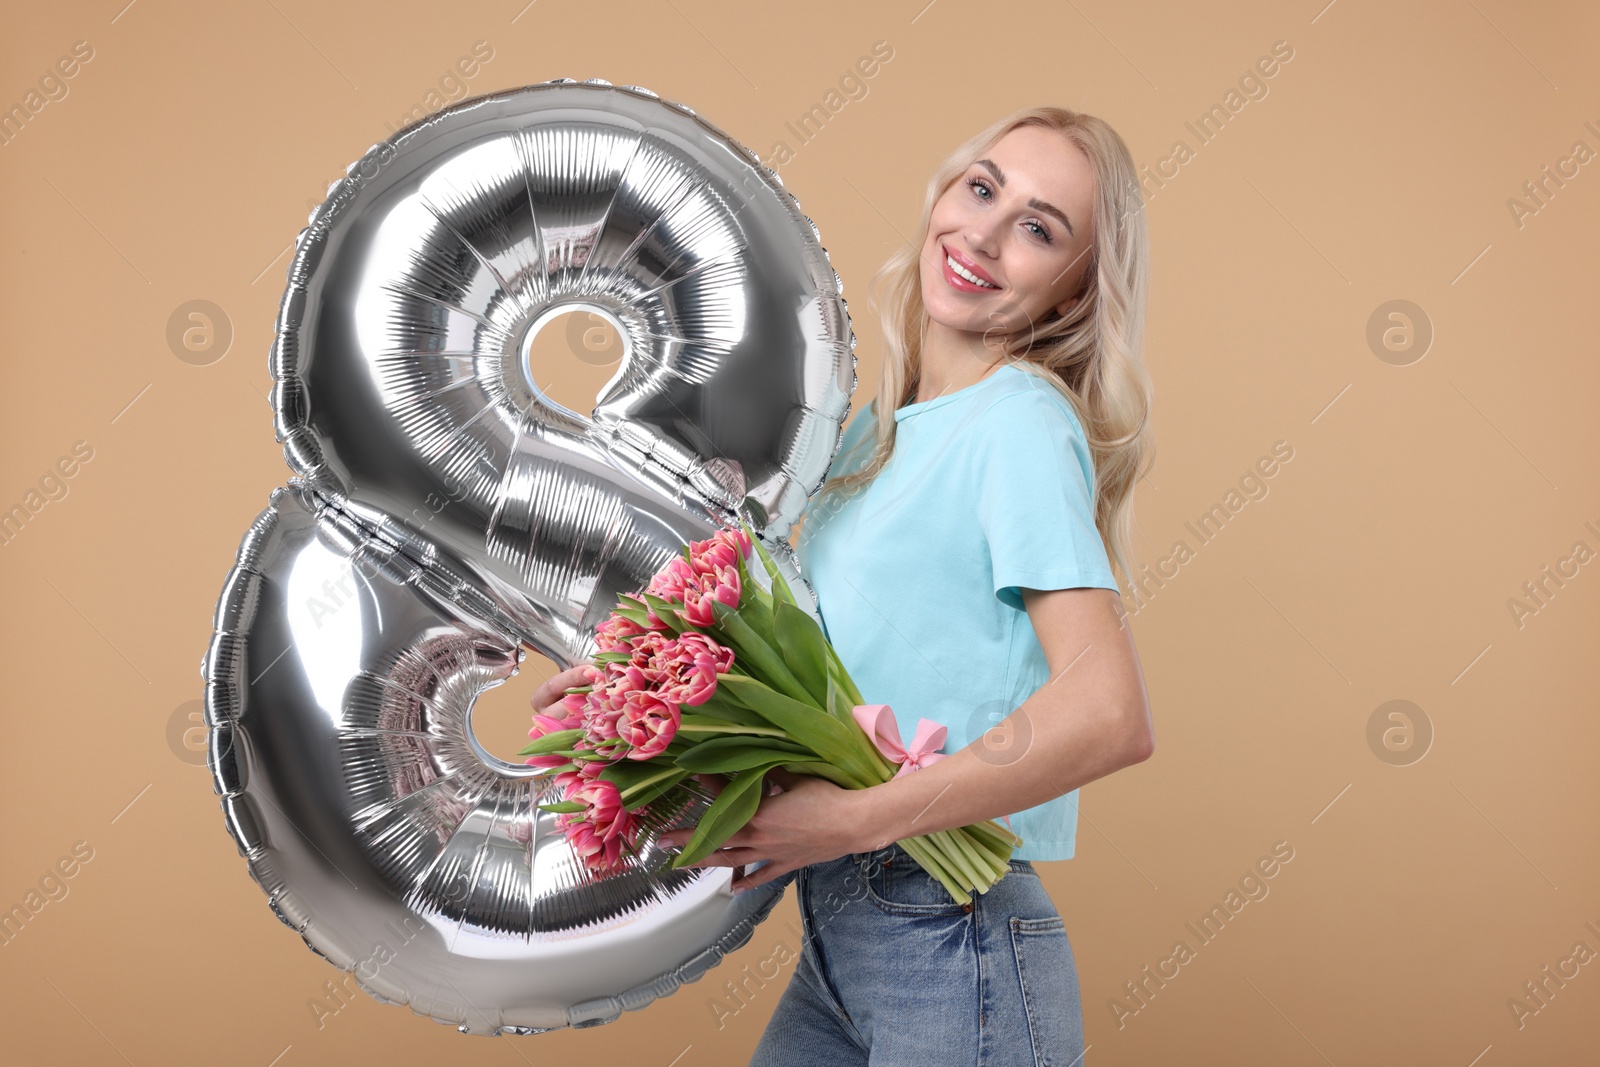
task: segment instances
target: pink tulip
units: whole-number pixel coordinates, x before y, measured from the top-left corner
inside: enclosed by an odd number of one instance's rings
[[[615,735],[607,724],[615,719],[616,709],[612,706],[614,702],[602,684],[597,683],[588,694],[572,694],[563,698],[563,707],[569,711],[567,717],[557,721],[563,724],[562,729],[581,729],[581,733],[573,748],[595,748],[602,742]],[[549,719],[549,716],[535,716],[536,725],[542,719]]]
[[[637,830],[607,839],[588,823],[579,821],[564,829],[568,842],[590,873],[598,875],[618,873],[623,870],[622,860],[625,845],[637,847]]]
[[[646,606],[645,610],[649,627],[649,632],[658,632],[670,635],[675,632],[674,627],[663,620],[657,615],[653,608]]]
[[[533,726],[529,732],[530,738],[537,739],[547,734],[581,727],[583,723],[583,711],[587,698],[585,694],[567,694],[558,704],[565,713],[561,718],[539,712],[533,716]],[[530,756],[524,763],[529,766],[550,767],[559,766],[568,761],[568,757],[553,754]],[[600,683],[605,675],[591,664],[585,668],[585,675],[591,685]]]
[[[596,644],[599,651],[626,651],[631,647],[631,642],[641,635],[656,631],[671,633],[673,628],[647,608],[647,627],[642,627],[628,618],[613,612],[601,623],[596,626]],[[637,591],[630,595],[635,599],[642,599],[643,591]],[[651,588],[652,595],[661,595]]]
[[[583,733],[582,738],[589,746],[601,752],[609,753],[614,750],[607,744],[618,739],[618,722],[622,714],[624,700],[613,699],[610,695],[598,692],[590,694],[590,702],[585,711],[582,725]]]
[[[570,846],[591,873],[604,874],[616,868],[621,858],[622,844],[620,840],[608,843],[601,839],[590,825],[573,816],[565,816],[561,818],[575,818],[573,822],[562,827]]]
[[[689,632],[679,636],[677,643],[680,649],[687,649],[697,658],[703,655],[710,657],[718,672],[724,672],[732,666],[735,660],[735,653],[731,648],[721,645],[708,636],[697,632]]]
[[[748,559],[753,547],[749,535],[741,528],[732,530],[723,528],[706,541],[695,542],[691,541],[689,546],[691,562],[696,570],[706,570],[714,567],[735,566],[738,558]]]
[[[679,705],[662,700],[654,692],[634,691],[628,698],[617,724],[618,735],[631,746],[624,756],[634,760],[646,760],[661,755],[676,735],[681,719]]]
[[[718,675],[731,669],[735,657],[732,649],[720,645],[705,634],[689,631],[662,645],[652,665],[657,674],[657,692],[663,700],[693,706],[701,705],[715,693]]]
[[[639,828],[637,813],[627,811],[615,784],[598,776],[602,768],[597,764],[587,764],[578,771],[556,776],[563,783],[566,800],[584,803],[585,811],[577,813],[561,813],[557,821],[575,852],[591,872],[602,873],[618,867],[625,843],[634,844]]]
[[[650,666],[652,657],[641,653],[628,663],[607,663],[602,681],[586,697],[582,718],[583,740],[596,751],[596,758],[613,761],[629,755],[633,737],[626,731],[639,729],[630,723],[641,716],[640,703],[661,702],[656,693],[660,680],[660,671]],[[648,634],[639,639],[643,648],[659,650],[667,643],[659,634]],[[652,733],[665,728],[658,726],[650,729]],[[672,733],[677,729],[674,718]]]
[[[627,829],[631,815],[623,806],[619,789],[615,783],[602,778],[582,776],[582,780],[565,796],[568,801],[577,801],[586,805],[586,811],[582,813],[573,813],[581,816],[603,840],[608,840]]]
[[[619,709],[627,698],[638,692],[653,692],[656,687],[655,673],[649,666],[649,660],[636,653],[634,659],[626,663],[614,663],[609,665],[610,671],[605,693],[612,706]]]
[[[665,657],[670,657],[672,649],[676,647],[678,637],[667,633],[651,632],[637,639],[632,646],[632,656],[626,667],[631,668],[652,687],[660,680],[661,668],[658,663]]]
[[[562,792],[562,800],[575,800],[574,794],[583,786],[589,782],[597,779],[598,774],[603,768],[599,762],[589,761],[580,761],[577,769],[557,773],[553,779],[556,785]],[[581,813],[561,813],[562,819],[574,815],[579,818],[583,817]],[[576,744],[575,749],[585,747],[581,741]]]
[[[630,639],[646,631],[635,622],[613,612],[608,618],[596,626],[596,644],[599,651],[625,651],[628,647]]]
[[[684,586],[684,618],[692,625],[698,627],[710,627],[716,622],[712,604],[719,601],[731,608],[737,609],[741,601],[741,584],[737,568],[725,566],[702,575],[694,582]]]
[[[529,731],[529,736],[536,739],[546,735],[578,727],[582,721],[573,716],[569,715],[558,718],[546,714],[540,713],[533,716],[534,727]]]
[[[533,715],[534,726],[529,732],[530,738],[537,739],[548,734],[581,727],[581,717],[570,715],[559,719],[542,713]],[[550,767],[559,766],[569,761],[569,757],[558,754],[529,756],[524,763],[529,766]]]
[[[600,779],[600,774],[604,767],[602,761],[589,760],[580,762],[576,770],[561,772],[555,776],[555,781],[563,790],[563,799],[572,800],[576,791],[590,782]],[[582,748],[584,744],[580,741],[575,747]]]
[[[672,602],[691,606],[697,601],[704,605],[697,618],[689,620],[696,626],[708,626],[712,621],[707,598],[721,600],[736,609],[740,587],[738,576],[740,560],[748,557],[753,544],[745,531],[722,529],[707,540],[689,542],[689,560],[676,556],[654,576],[648,589],[650,593]]]
[[[566,711],[569,722],[567,729],[580,727],[583,713],[588,704],[590,694],[565,694],[560,702]],[[583,670],[586,685],[593,689],[601,687],[605,684],[607,676],[604,670],[592,664],[586,664]]]
[[[686,583],[692,583],[696,577],[696,572],[689,562],[680,557],[675,557],[654,575],[646,589],[648,593],[674,603],[682,603],[682,592]]]

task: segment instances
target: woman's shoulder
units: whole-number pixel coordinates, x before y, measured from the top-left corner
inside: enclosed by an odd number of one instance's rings
[[[978,416],[979,429],[983,439],[1002,442],[1021,440],[1057,439],[1063,436],[1085,443],[1086,437],[1081,420],[1072,403],[1059,388],[1043,377],[1047,372],[1030,370],[1014,364],[993,389],[986,391]]]

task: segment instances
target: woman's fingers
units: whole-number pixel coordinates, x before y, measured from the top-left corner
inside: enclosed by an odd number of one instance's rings
[[[584,663],[567,669],[545,680],[535,691],[530,700],[536,712],[546,713],[563,699],[565,689],[579,687],[589,684],[584,672],[588,664]]]
[[[796,785],[803,776],[780,767],[773,767],[766,774],[767,793],[772,793],[771,786],[775,784],[783,791],[789,791]]]
[[[679,848],[688,841],[696,829],[696,824],[669,830],[658,837],[658,843],[668,847]],[[701,788],[714,797],[719,794],[726,783],[722,775],[706,773],[696,773],[692,776]],[[715,864],[715,860],[711,858],[717,855],[715,850],[709,856],[699,862]]]
[[[726,783],[724,778],[720,775],[705,773],[698,773],[693,776],[701,785],[715,796],[719,794]]]

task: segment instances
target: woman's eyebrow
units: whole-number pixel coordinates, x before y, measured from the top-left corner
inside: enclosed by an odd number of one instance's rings
[[[1075,231],[1066,214],[1054,206],[1037,198],[1029,198],[1027,206],[1053,215],[1061,221],[1066,228],[1070,236],[1075,236]],[[1006,179],[1001,169],[991,160],[985,158],[977,161],[978,165],[984,166],[990,171],[999,185],[1004,188]]]

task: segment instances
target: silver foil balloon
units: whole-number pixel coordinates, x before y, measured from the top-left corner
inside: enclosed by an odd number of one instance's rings
[[[552,815],[534,806],[561,797],[552,780],[529,767],[505,764],[483,750],[471,731],[470,710],[479,693],[512,675],[523,654],[502,617],[473,615],[486,604],[478,592],[439,565],[424,567],[333,509],[320,509],[304,486],[291,482],[252,525],[225,585],[205,666],[212,766],[230,831],[277,915],[334,965],[350,971],[370,994],[475,1033],[527,1032],[608,1022],[693,980],[742,943],[781,896],[765,886],[733,898],[727,876],[668,869],[671,854],[650,844],[656,834],[704,811],[707,799],[690,791],[653,812],[639,860],[626,872],[595,880],[572,851]]]
[[[617,596],[722,519],[742,515],[797,575],[786,540],[838,449],[855,382],[853,339],[838,279],[810,221],[759,158],[688,110],[638,88],[568,80],[468,100],[404,130],[353,165],[301,234],[280,311],[272,363],[277,430],[291,467],[324,499],[419,555],[440,554],[468,573],[539,645],[576,657]],[[538,389],[527,358],[536,328],[554,314],[582,308],[614,324],[627,354],[589,413],[572,412]]]
[[[558,798],[539,770],[497,759],[474,739],[469,720],[477,694],[515,674],[528,646],[565,665],[593,654],[593,626],[683,547],[739,520],[750,523],[794,586],[807,589],[785,540],[832,463],[855,383],[854,344],[838,282],[811,222],[752,153],[689,111],[642,89],[566,79],[465,101],[401,131],[352,165],[300,234],[271,352],[277,432],[295,476],[246,534],[217,606],[214,637],[203,663],[213,773],[229,830],[279,918],[371,994],[472,1033],[527,1033],[605,1023],[695,980],[748,938],[783,892],[769,884],[734,898],[728,868],[673,872],[655,840],[667,827],[693,825],[710,799],[691,784],[660,802],[626,871],[599,879],[585,870],[540,802]],[[526,354],[540,325],[562,310],[590,310],[616,324],[626,355],[590,413],[568,410],[540,390]]]

